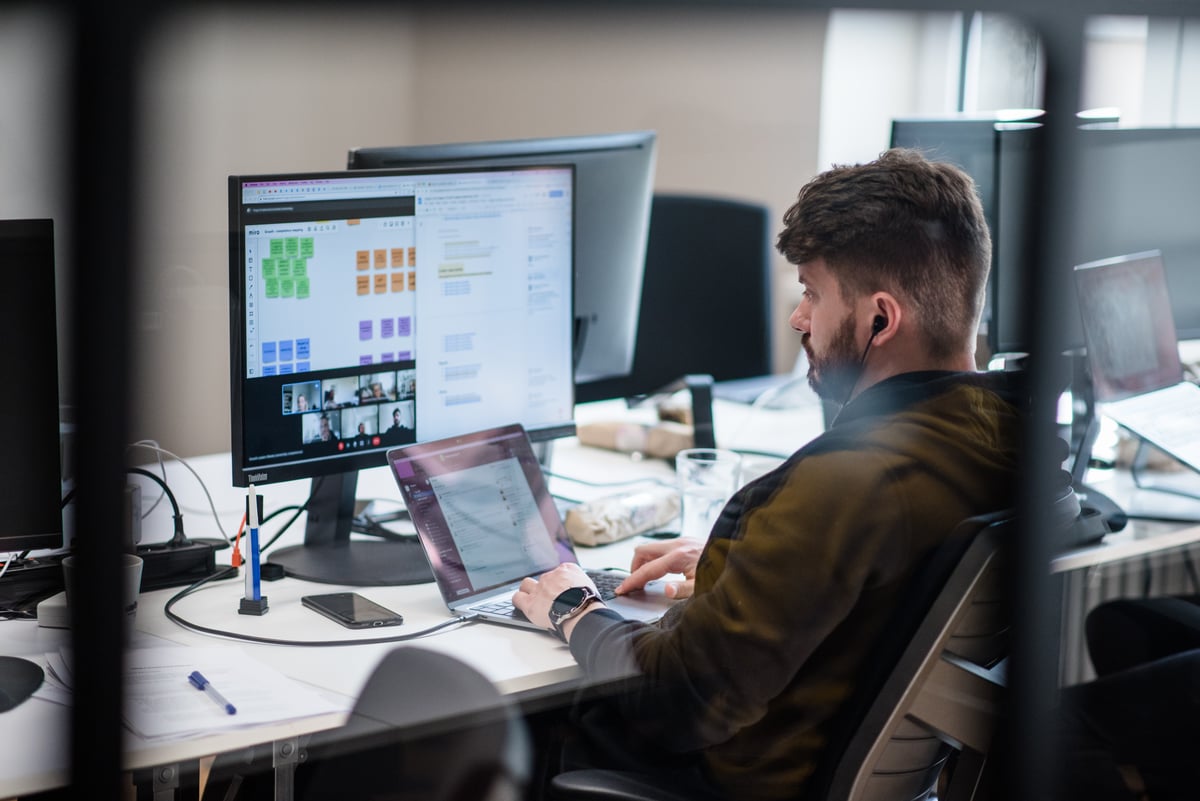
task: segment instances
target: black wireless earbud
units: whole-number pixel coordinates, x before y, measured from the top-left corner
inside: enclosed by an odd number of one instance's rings
[[[871,331],[867,342],[858,362],[858,371],[859,375],[851,386],[842,405],[843,408],[849,401],[857,385],[863,371],[868,354],[876,336],[887,327],[887,318],[882,315],[876,315],[873,319],[871,327]]]

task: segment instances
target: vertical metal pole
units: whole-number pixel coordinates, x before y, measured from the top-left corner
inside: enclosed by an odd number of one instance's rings
[[[72,370],[77,401],[77,531],[73,546],[79,561],[78,589],[86,601],[72,608],[75,678],[71,741],[71,796],[90,799],[122,797],[121,723],[123,650],[126,632],[122,600],[120,564],[122,550],[123,450],[127,441],[131,352],[129,325],[133,251],[134,69],[141,21],[140,2],[90,2],[83,0],[66,6],[70,15],[72,43],[69,184],[73,259],[68,287],[73,330]]]
[[[1022,301],[1033,347],[1028,371],[1034,410],[1023,443],[1023,466],[1018,498],[1020,524],[1009,554],[1010,578],[1007,588],[1014,620],[1013,654],[1010,674],[1011,704],[1008,726],[1001,740],[1009,764],[996,773],[1005,784],[1000,797],[1014,799],[1054,797],[1056,735],[1054,728],[1062,599],[1048,571],[1054,540],[1051,509],[1060,466],[1055,456],[1057,398],[1068,379],[1061,354],[1065,338],[1061,322],[1070,270],[1071,198],[1075,181],[1078,141],[1076,122],[1082,65],[1084,16],[1076,10],[1048,4],[1035,21],[1047,56],[1045,136],[1036,167],[1042,207],[1030,234],[1037,247],[1025,283],[1030,292]]]

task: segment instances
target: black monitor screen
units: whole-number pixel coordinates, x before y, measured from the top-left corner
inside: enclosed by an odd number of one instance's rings
[[[990,350],[994,352],[1028,350],[1023,314],[1026,268],[1031,257],[1028,215],[1033,214],[1032,155],[1041,125],[1035,122],[1003,120],[993,114],[980,117],[960,116],[941,118],[901,119],[893,121],[891,145],[921,150],[929,159],[955,164],[969,174],[977,185],[985,219],[992,237],[992,269],[989,277],[983,322]]]
[[[540,167],[394,170],[230,177],[232,432],[233,480],[236,486],[331,475],[352,476],[359,469],[383,465],[388,448],[515,422],[524,424],[535,441],[573,434],[573,167]],[[336,496],[338,539],[347,537],[353,489],[339,478],[319,484]],[[312,540],[315,515],[310,506],[308,541]],[[388,583],[377,576],[357,583]]]
[[[0,221],[0,269],[5,283],[0,295],[0,345],[8,378],[20,384],[3,393],[0,402],[0,425],[6,436],[5,456],[0,462],[0,553],[63,546],[56,308],[53,225],[50,220]]]
[[[628,376],[632,371],[655,172],[656,136],[651,130],[593,135],[411,146],[357,148],[349,152],[348,166],[352,169],[426,166],[436,164],[488,166],[567,162],[576,168],[575,369],[578,401],[599,400],[600,379]]]

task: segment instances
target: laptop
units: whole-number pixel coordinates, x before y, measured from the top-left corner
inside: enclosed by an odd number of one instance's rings
[[[1096,402],[1102,412],[1123,427],[1193,469],[1200,472],[1200,388],[1184,378],[1161,252],[1150,251],[1077,265],[1074,273]]]
[[[516,424],[389,450],[387,457],[443,599],[452,612],[493,622],[541,630],[511,606],[511,597],[524,577],[537,576],[564,562],[578,562],[524,428]],[[617,597],[612,591],[627,574],[618,570],[587,571],[609,607],[631,620],[656,621],[674,602],[665,596],[663,582],[648,583],[646,590]]]

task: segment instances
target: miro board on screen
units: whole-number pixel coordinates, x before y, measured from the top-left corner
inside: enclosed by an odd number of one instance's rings
[[[411,218],[388,221],[378,227],[377,247],[345,249],[345,239],[336,236],[343,227],[361,225],[361,221],[303,225],[303,235],[294,235],[295,224],[267,224],[247,231],[247,259],[259,261],[260,270],[247,273],[247,281],[262,280],[257,305],[287,300],[297,301],[283,317],[258,314],[259,324],[300,335],[273,338],[270,331],[262,331],[248,354],[247,373],[271,380],[256,383],[251,403],[278,408],[275,424],[259,428],[277,450],[268,455],[318,455],[411,443],[416,437],[416,373],[412,345],[416,255]],[[339,271],[348,287],[331,288],[329,299],[315,298],[309,270],[312,263],[319,270],[340,259],[354,265]],[[256,416],[260,424],[272,415]]]
[[[471,171],[336,173],[232,178],[233,287],[232,322],[235,480],[262,483],[355,470],[381,461],[385,449],[505,420],[520,420],[532,428],[571,421],[573,404],[571,364],[572,174],[570,168],[526,167]]]

